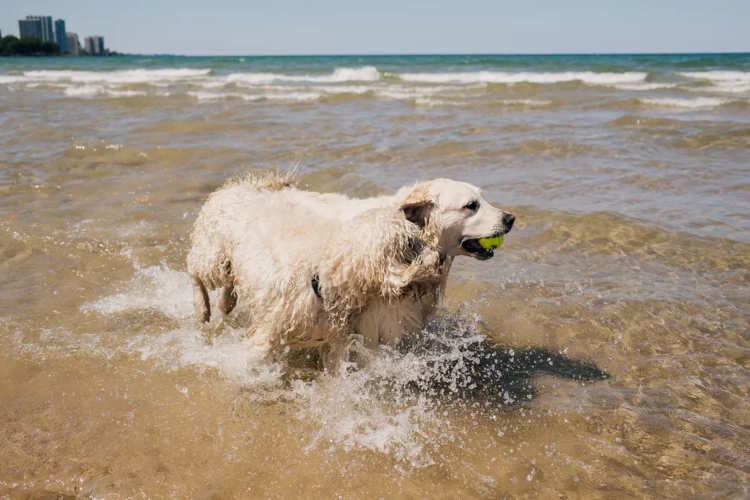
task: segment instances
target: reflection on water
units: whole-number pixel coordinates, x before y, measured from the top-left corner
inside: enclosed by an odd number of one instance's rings
[[[0,496],[27,498],[132,497],[488,498],[509,496],[597,498],[747,496],[750,479],[750,371],[750,239],[747,88],[750,59],[735,55],[524,58],[393,58],[147,59],[139,72],[130,59],[60,63],[21,59],[0,62],[0,433]],[[233,320],[200,325],[194,322],[185,262],[191,225],[206,196],[230,176],[248,169],[298,165],[302,187],[365,197],[390,192],[408,182],[444,176],[478,184],[488,199],[517,215],[518,221],[493,261],[455,260],[443,310],[423,334],[401,350],[357,351],[370,362],[334,380],[321,375],[311,352],[265,363],[240,347],[244,330]]]

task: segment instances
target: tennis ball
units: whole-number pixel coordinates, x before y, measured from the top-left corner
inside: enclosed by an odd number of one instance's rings
[[[493,238],[482,238],[478,240],[479,244],[486,250],[493,250],[500,247],[504,240],[504,236],[500,235]]]

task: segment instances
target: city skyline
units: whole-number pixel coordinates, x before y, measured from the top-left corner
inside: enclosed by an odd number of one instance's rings
[[[7,16],[21,19],[29,12],[48,12],[74,23],[77,33],[105,33],[110,44],[125,53],[204,55],[239,55],[467,53],[521,54],[750,52],[750,31],[744,25],[750,16],[750,2],[739,0],[717,0],[711,4],[698,0],[667,0],[651,4],[643,1],[602,3],[591,0],[573,0],[565,3],[543,0],[514,4],[478,0],[463,4],[417,0],[407,3],[390,0],[367,4],[325,0],[314,5],[297,0],[255,5],[233,0],[216,0],[208,4],[196,0],[151,2],[134,9],[123,9],[113,4],[88,0],[64,5],[48,0],[30,0],[20,5],[9,5],[0,21],[0,30],[7,35],[14,32]]]
[[[109,50],[105,48],[104,37],[96,34],[85,38],[84,47],[81,47],[77,33],[66,31],[66,23],[64,19],[58,19],[53,22],[53,16],[33,15],[27,15],[24,19],[18,19],[19,38],[35,38],[42,42],[52,43],[56,44],[61,54],[79,55],[83,50],[90,55],[109,55]]]

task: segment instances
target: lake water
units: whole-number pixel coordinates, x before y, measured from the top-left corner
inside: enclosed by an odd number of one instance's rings
[[[486,498],[526,496],[544,498],[745,497],[750,491],[750,54],[643,56],[441,56],[0,58],[0,395],[0,496],[235,498]],[[400,353],[384,350],[370,367],[335,380],[281,363],[263,363],[241,348],[242,326],[215,320],[207,327],[195,323],[185,263],[191,226],[206,196],[229,178],[253,168],[287,168],[297,165],[303,188],[365,196],[386,193],[417,180],[445,177],[477,184],[490,201],[516,215],[517,222],[494,259],[483,263],[459,256],[452,269],[445,307],[426,335],[449,348],[437,352]],[[606,381],[580,382],[539,374],[523,392],[493,402],[414,391],[413,383],[436,360],[461,361],[459,345],[484,334],[518,357],[528,350],[594,363],[612,376]]]

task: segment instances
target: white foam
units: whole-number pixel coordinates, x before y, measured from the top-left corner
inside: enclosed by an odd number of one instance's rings
[[[501,72],[479,71],[477,72],[436,73],[407,73],[399,75],[400,79],[410,82],[433,83],[459,83],[463,84],[478,83],[492,83],[511,84],[526,83],[551,84],[564,82],[579,81],[591,85],[606,85],[644,82],[648,74],[644,72],[609,73],[583,72]]]
[[[312,87],[312,89],[330,94],[356,94],[360,95],[374,90],[377,87],[371,86],[367,86],[363,85],[357,86],[350,85],[330,86],[326,86]]]
[[[507,99],[500,101],[502,104],[510,106],[540,107],[548,106],[552,104],[552,101],[548,100],[532,99]]]
[[[639,98],[639,100],[642,104],[665,107],[691,109],[706,108],[715,108],[735,101],[730,99],[714,97],[702,97],[700,98]]]
[[[415,103],[420,106],[434,107],[439,106],[458,106],[467,105],[467,102],[456,101],[452,101],[440,99],[426,98],[415,98]]]
[[[611,85],[611,87],[623,90],[641,91],[645,91],[663,89],[673,88],[678,85],[675,83],[652,83],[646,82],[644,83],[622,84],[615,84]]]
[[[186,94],[190,96],[196,98],[200,101],[225,100],[228,99],[243,99],[248,100],[253,96],[248,96],[247,94],[235,93],[228,93],[206,92],[191,91]]]
[[[62,81],[78,83],[104,83],[123,84],[146,83],[163,81],[174,82],[204,77],[210,73],[211,69],[199,69],[177,68],[175,69],[140,69],[109,71],[84,71],[62,70],[27,71],[23,73],[25,81]]]
[[[459,87],[455,86],[420,86],[412,87],[401,85],[390,85],[373,89],[376,95],[382,98],[398,100],[414,100],[421,99],[425,102],[430,99],[437,96],[455,98],[463,98],[469,96],[465,91],[478,88],[485,88],[487,84],[480,84],[479,86],[473,85],[468,87],[464,86]]]
[[[124,90],[117,90],[94,85],[76,86],[68,86],[64,87],[64,94],[69,97],[91,97],[102,94],[113,97],[130,97],[147,95],[147,93],[142,91]]]
[[[551,105],[552,101],[548,100],[528,99],[505,99],[496,102],[502,105],[513,107],[543,107]],[[466,101],[460,101],[439,99],[427,98],[418,98],[414,101],[419,105],[430,106],[458,106],[470,104]]]
[[[448,431],[450,424],[441,417],[429,400],[422,398],[408,402],[403,400],[397,394],[388,405],[369,390],[368,385],[374,374],[368,370],[349,374],[337,379],[324,379],[313,383],[293,382],[293,391],[298,403],[298,418],[316,423],[317,430],[307,444],[307,451],[321,445],[337,447],[346,451],[363,450],[379,452],[416,468],[426,467],[435,463],[431,452],[438,437]]]
[[[0,84],[8,84],[25,82],[26,78],[22,76],[4,75],[0,75]]]
[[[750,72],[730,71],[705,71],[701,72],[682,72],[678,74],[684,77],[700,81],[709,81],[712,85],[708,87],[691,87],[690,90],[699,91],[710,91],[726,93],[745,93],[750,92]]]
[[[196,98],[201,101],[207,101],[233,99],[241,99],[247,101],[274,100],[278,100],[296,102],[305,102],[317,100],[323,95],[317,92],[306,92],[288,91],[286,92],[257,94],[233,93],[197,92],[188,92],[188,95]]]
[[[314,101],[320,98],[322,94],[315,92],[286,92],[288,93],[270,94],[265,94],[261,97],[270,100],[280,100],[300,102]]]
[[[235,73],[231,74],[226,77],[226,82],[239,82],[254,85],[261,85],[276,82],[296,82],[319,83],[339,83],[353,81],[376,81],[380,79],[380,74],[376,68],[371,66],[357,68],[336,68],[332,74],[319,76],[309,75],[295,75],[271,73]]]
[[[73,86],[65,88],[64,93],[66,96],[73,97],[90,97],[98,94],[104,91],[104,88],[99,86]]]
[[[285,75],[269,73],[234,73],[226,76],[226,82],[231,83],[242,83],[250,85],[256,85],[269,84],[275,81],[284,81]]]
[[[189,85],[197,86],[202,88],[209,89],[214,89],[223,87],[229,85],[230,82],[223,80],[217,80],[213,80],[203,81],[189,82]],[[156,86],[169,86],[172,84],[166,83],[161,83]]]
[[[176,319],[187,318],[192,315],[192,290],[188,275],[184,273],[170,270],[166,265],[137,269],[134,279],[128,284],[126,292],[102,298],[96,301],[82,305],[81,310],[86,311],[95,311],[105,315],[135,309],[154,308]]]
[[[128,97],[143,96],[148,94],[144,91],[124,90],[114,90],[108,89],[104,91],[108,95],[115,97]]]
[[[750,83],[750,72],[732,71],[721,71],[715,70],[713,71],[689,72],[681,72],[677,74],[687,78],[702,80],[707,80],[713,82],[721,82],[738,81],[748,83]]]
[[[337,68],[330,77],[318,77],[314,80],[309,80],[321,83],[332,83],[354,81],[376,81],[380,79],[380,75],[376,67],[370,66],[358,68]]]

